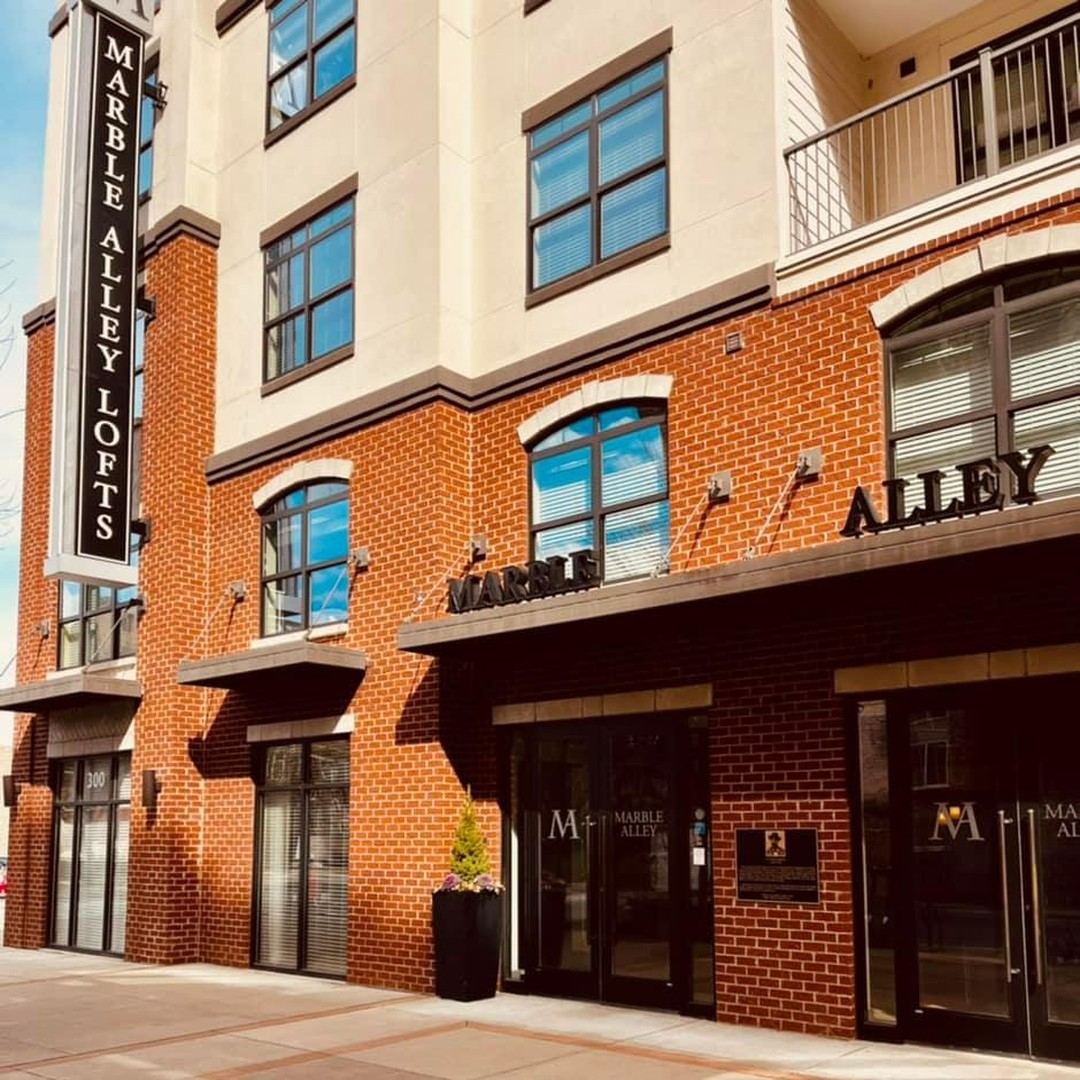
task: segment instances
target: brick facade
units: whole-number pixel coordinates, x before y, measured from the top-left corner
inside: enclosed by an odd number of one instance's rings
[[[672,574],[735,562],[753,545],[756,559],[842,541],[838,535],[854,488],[886,475],[883,348],[867,307],[905,280],[991,235],[1080,219],[1077,197],[943,240],[895,260],[471,412],[447,403],[430,403],[208,486],[203,466],[213,447],[216,302],[214,250],[189,236],[169,242],[147,265],[147,291],[158,303],[147,341],[142,513],[154,522],[139,574],[148,605],[140,627],[138,674],[146,692],[137,714],[134,776],[153,768],[163,783],[156,813],[134,806],[127,955],[134,960],[250,963],[254,794],[247,725],[352,713],[348,979],[406,990],[431,990],[430,890],[442,874],[464,787],[470,785],[498,861],[502,768],[490,709],[497,704],[700,682],[714,686],[709,728],[714,883],[716,1014],[722,1020],[846,1036],[856,1033],[854,916],[848,715],[831,682],[837,666],[1075,641],[1078,586],[1058,572],[1070,548],[1059,544],[1021,579],[999,553],[969,556],[949,567],[893,570],[636,615],[479,646],[464,658],[434,660],[398,650],[397,630],[412,618],[442,618],[444,578],[465,570],[467,540],[476,532],[489,538],[488,567],[521,562],[528,557],[528,481],[517,425],[537,411],[591,381],[643,374],[674,376],[667,421],[672,537],[690,520],[672,555]],[[348,631],[336,644],[365,651],[369,667],[355,693],[311,682],[287,694],[212,690],[176,685],[178,662],[244,650],[259,636],[260,535],[253,493],[288,467],[317,457],[351,460],[349,548],[368,547],[372,564],[351,575]],[[50,818],[43,718],[19,721],[15,772],[26,788],[13,821],[7,944],[34,947],[45,942]],[[735,828],[817,828],[823,900],[813,907],[737,904],[732,876]],[[18,679],[29,682],[55,667],[54,641],[37,637],[35,624],[56,617],[56,589],[41,579],[49,466],[47,437],[27,446]],[[31,337],[27,421],[32,432],[49,430],[52,330]],[[798,451],[824,447],[821,479],[797,486],[766,534],[758,534],[794,470]],[[730,503],[704,505],[708,476],[730,468],[736,485]],[[922,598],[955,596],[964,603],[938,605],[928,626]],[[746,347],[727,356],[723,338],[738,329]],[[225,598],[233,581],[247,584],[246,600]]]

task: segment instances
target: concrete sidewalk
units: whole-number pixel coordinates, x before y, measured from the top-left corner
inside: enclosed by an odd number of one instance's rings
[[[1012,1058],[793,1035],[696,1021],[673,1015],[506,994],[485,1002],[463,1004],[300,977],[195,964],[160,968],[59,952],[0,949],[0,1078],[79,1078],[171,1080],[195,1076],[388,1080],[473,1080],[511,1076],[525,1080],[733,1080],[754,1077],[776,1080],[1078,1080],[1080,1069]]]

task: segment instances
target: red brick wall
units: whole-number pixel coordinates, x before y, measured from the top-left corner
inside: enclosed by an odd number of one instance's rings
[[[206,691],[176,684],[177,665],[201,630],[208,613],[204,600],[208,553],[209,492],[203,474],[204,461],[212,450],[216,335],[216,256],[212,247],[182,235],[160,249],[146,267],[146,291],[156,302],[156,317],[147,328],[140,513],[152,521],[152,539],[141,551],[139,577],[147,608],[140,621],[137,669],[145,694],[136,716],[131,851],[128,888],[127,957],[137,961],[176,962],[198,959],[203,784],[195,751],[206,720]],[[154,769],[162,787],[156,811],[140,807],[139,779],[145,769]]]
[[[28,340],[26,375],[25,447],[20,546],[20,593],[16,674],[19,684],[40,679],[55,666],[57,631],[57,589],[42,578],[48,535],[52,418],[51,414],[55,331],[51,324],[38,329]],[[11,812],[9,842],[9,892],[6,902],[5,943],[14,947],[39,947],[46,943],[51,825],[51,798],[46,757],[47,724],[44,718],[17,715],[14,729],[13,774],[21,788],[17,807]],[[38,625],[48,622],[50,636],[42,638]]]
[[[1053,580],[1060,561],[1044,560],[1035,582],[987,595],[981,575],[1009,576],[987,556],[946,577],[931,570],[789,590],[606,624],[479,647],[468,661],[437,662],[397,651],[397,631],[427,593],[419,618],[442,618],[446,576],[462,572],[470,534],[487,534],[492,567],[527,557],[528,461],[515,432],[520,421],[584,383],[634,374],[673,374],[668,440],[672,535],[691,519],[672,557],[673,572],[737,561],[756,542],[759,556],[836,541],[855,485],[876,485],[885,474],[882,346],[866,307],[902,281],[975,243],[974,231],[759,311],[720,323],[468,415],[447,404],[428,405],[206,488],[202,464],[212,449],[215,312],[213,251],[188,237],[167,244],[148,267],[148,290],[159,306],[148,334],[142,512],[153,520],[153,538],[142,555],[141,586],[149,603],[140,630],[138,670],[146,695],[137,715],[135,774],[152,767],[163,781],[157,813],[134,809],[127,948],[132,959],[249,963],[254,804],[247,725],[352,713],[357,728],[351,742],[349,978],[416,991],[431,988],[430,889],[443,873],[464,787],[471,786],[497,859],[499,766],[490,721],[491,704],[709,680],[717,701],[709,716],[715,879],[717,1013],[723,1019],[847,1035],[855,1028],[850,816],[842,703],[830,690],[836,665],[1075,639],[1076,594]],[[293,692],[262,695],[178,687],[178,662],[244,649],[259,635],[259,523],[252,493],[294,463],[326,456],[350,460],[350,546],[370,548],[372,566],[352,579],[348,633],[329,644],[364,650],[369,667],[356,692],[298,678]],[[732,883],[735,828],[818,828],[823,902],[814,908],[737,904]],[[19,679],[38,678],[51,663],[38,656],[33,624],[55,614],[55,589],[40,580],[44,514],[25,516]],[[760,543],[757,535],[795,467],[798,451],[823,446],[822,478],[800,486]],[[48,427],[51,331],[32,338],[31,393],[33,414]],[[13,832],[13,849],[33,834],[40,860],[48,845],[47,791],[33,799],[37,832],[23,822]],[[730,468],[735,486],[731,502],[706,509],[701,503],[710,474]],[[1069,199],[1063,207],[1039,207],[1008,225],[1025,228],[1080,216]],[[46,439],[27,462],[28,500],[49,472]],[[946,605],[929,628],[917,598],[953,596],[959,591],[966,603]],[[247,583],[247,600],[218,605],[235,579]],[[43,927],[44,896],[34,892],[24,908]],[[746,348],[726,357],[722,339],[738,328]],[[16,766],[28,775],[29,748],[23,725]],[[19,944],[41,940],[20,930]]]

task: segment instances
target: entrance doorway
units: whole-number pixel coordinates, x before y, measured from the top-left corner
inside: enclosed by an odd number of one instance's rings
[[[347,894],[349,799],[349,741],[343,737],[326,740],[267,745],[260,758],[257,794],[253,961],[256,966],[343,978],[346,973]]]
[[[1080,1060],[1080,769],[1080,730],[1068,717],[1080,686],[1060,681],[894,700],[887,703],[888,785],[893,791],[887,856],[880,828],[867,830],[866,742],[863,746],[869,998],[886,1001],[890,966],[895,980],[894,1016],[905,1038],[1032,1054],[1039,1057]],[[892,859],[888,882],[882,877],[884,859]]]
[[[124,955],[127,900],[127,886],[130,827],[130,754],[124,753],[62,761],[57,766],[54,804],[51,943],[58,947]]]
[[[523,931],[524,982],[530,991],[622,1003],[711,1012],[713,1006],[711,872],[709,861],[708,775],[705,731],[683,723],[672,727],[645,723],[549,725],[519,737],[516,755],[522,802],[517,818],[523,855],[517,875],[518,915]]]

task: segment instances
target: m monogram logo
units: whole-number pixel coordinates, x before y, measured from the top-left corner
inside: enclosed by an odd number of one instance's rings
[[[973,802],[965,802],[961,805],[952,805],[942,802],[935,805],[934,828],[929,840],[936,842],[943,842],[944,838],[941,834],[942,827],[946,828],[951,839],[955,841],[960,838],[961,832],[965,827],[969,830],[968,841],[983,841],[975,814]]]

